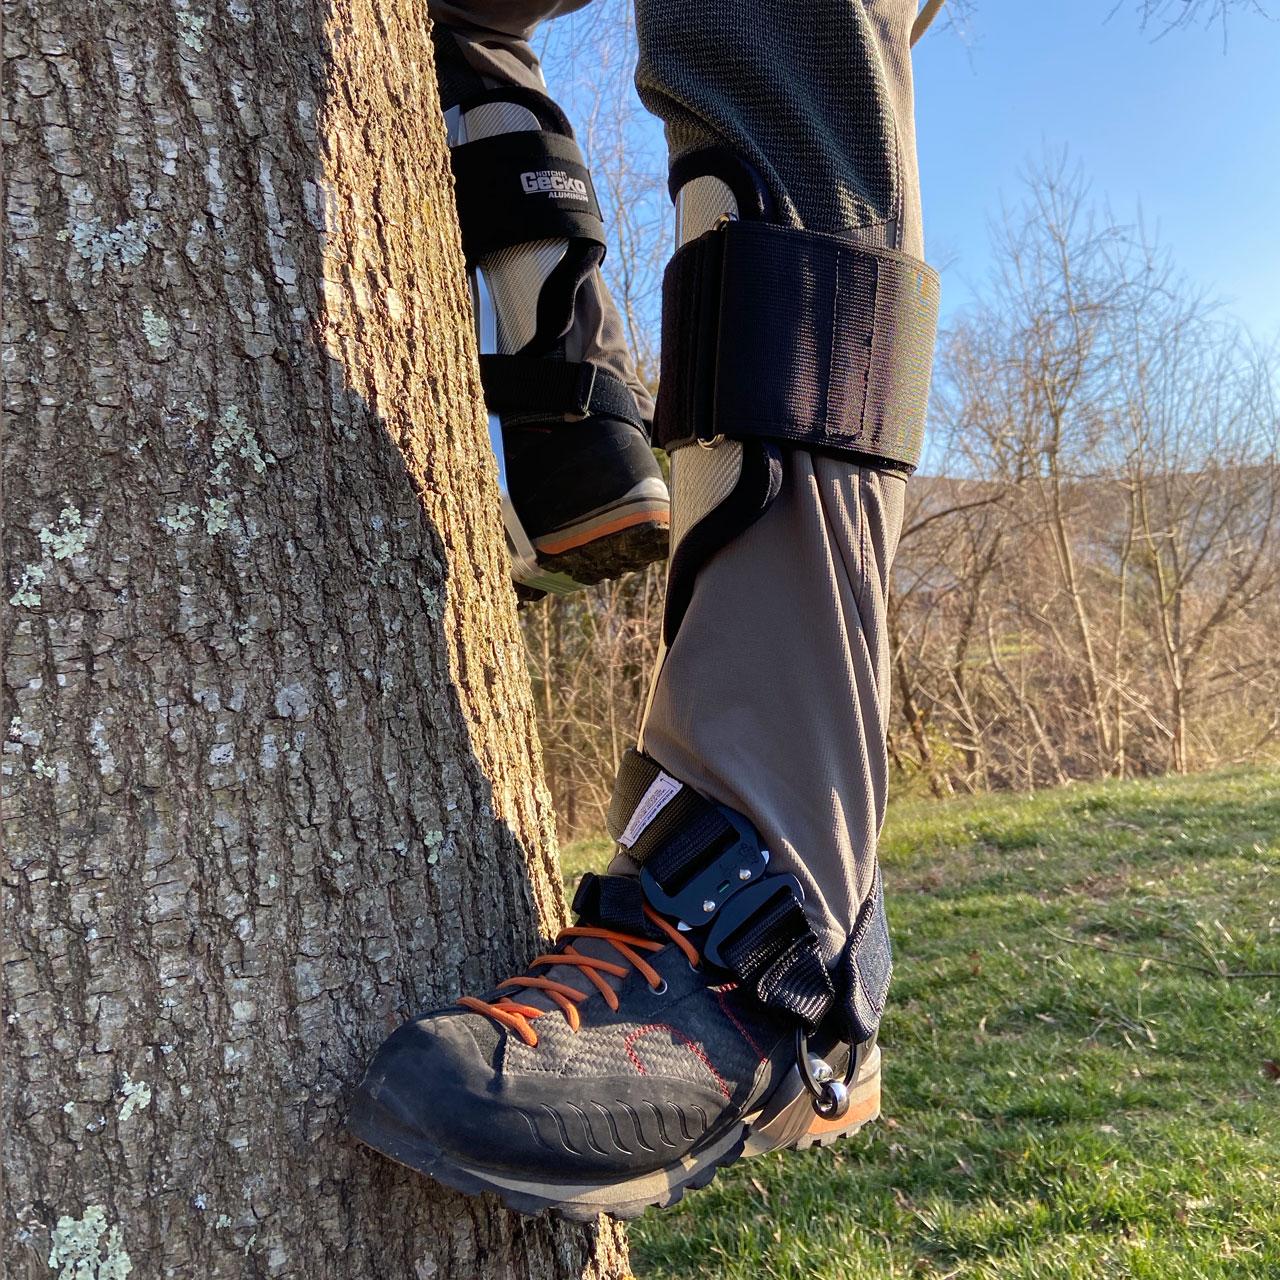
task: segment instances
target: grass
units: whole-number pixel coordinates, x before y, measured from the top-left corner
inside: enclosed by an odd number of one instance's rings
[[[632,1228],[633,1264],[641,1280],[979,1280],[1198,1280],[1280,1276],[1280,987],[1280,978],[1221,978],[1221,971],[1280,971],[1280,771],[1251,770],[1177,779],[1083,786],[1036,795],[900,805],[892,811],[882,847],[898,964],[881,1038],[886,1060],[884,1119],[865,1134],[827,1150],[742,1161],[674,1210],[645,1217]],[[599,866],[607,846],[593,841],[567,850],[566,867]]]

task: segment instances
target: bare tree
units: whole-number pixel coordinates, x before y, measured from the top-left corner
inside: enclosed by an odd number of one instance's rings
[[[910,707],[919,768],[935,780],[942,743],[956,782],[1031,786],[1070,777],[1188,768],[1258,748],[1273,738],[1276,659],[1266,643],[1279,583],[1275,352],[1257,351],[1176,273],[1139,228],[1123,226],[1092,204],[1083,183],[1058,163],[1034,173],[1025,206],[1008,214],[997,243],[999,269],[981,303],[962,319],[943,346],[937,405],[945,477],[917,479],[896,568],[895,632],[912,650],[897,666],[903,706]],[[926,723],[934,731],[927,753],[918,747]]]
[[[357,1148],[339,1132],[345,1094],[372,1048],[398,1019],[508,971],[563,914],[548,805],[535,763],[533,710],[504,558],[423,5],[403,0],[276,0],[199,9],[144,0],[17,0],[6,19],[5,490],[4,1018],[3,1133],[6,1200],[0,1270],[17,1277],[523,1277],[620,1276],[627,1271],[618,1233],[522,1219],[442,1191]]]

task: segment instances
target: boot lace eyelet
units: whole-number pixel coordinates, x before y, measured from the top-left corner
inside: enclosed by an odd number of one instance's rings
[[[664,977],[657,987],[650,987],[652,994],[659,996],[665,994],[668,990],[668,985],[667,981]]]

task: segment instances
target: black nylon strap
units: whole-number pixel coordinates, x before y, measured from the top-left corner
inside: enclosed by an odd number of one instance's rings
[[[518,130],[462,144],[451,149],[457,207],[465,257],[470,264],[479,256],[504,248],[539,240],[584,240],[604,246],[603,222],[590,177],[581,152],[573,138],[541,130]]]
[[[645,793],[662,771],[656,761],[634,748],[628,748],[623,756],[615,782],[606,819],[606,829],[615,841],[619,841]]]
[[[607,828],[612,837],[622,844],[631,860],[643,867],[652,855],[687,826],[714,807],[694,789],[671,778],[674,794],[663,791],[660,806],[645,814],[641,829],[628,840],[623,840],[638,808],[645,802],[650,788],[664,774],[656,761],[634,749],[627,749],[620,767],[607,819]]]
[[[717,947],[724,965],[766,1005],[783,1009],[803,1022],[808,1030],[814,1030],[833,1006],[835,995],[833,984],[822,960],[817,940],[796,897],[781,894]]]
[[[573,900],[572,909],[575,916],[589,923],[647,937],[662,937],[661,933],[650,922],[644,913],[645,899],[638,880],[631,876],[600,875],[588,873],[582,877]]]
[[[565,361],[518,355],[482,355],[480,359],[481,379],[488,407],[494,412],[526,415],[542,412],[555,416],[567,414],[610,416],[645,429],[634,395],[627,386],[607,369],[589,362]]]
[[[735,834],[734,829],[717,808],[703,801],[704,807],[667,840],[644,856],[641,864],[668,893],[675,893],[691,878],[690,873],[710,860]]]
[[[764,222],[730,222],[685,245],[674,256],[664,277],[661,381],[655,423],[657,442],[669,450],[722,435],[734,438],[760,437],[882,460],[909,470],[919,463],[939,303],[938,277],[926,264],[898,252],[865,248],[838,236],[793,230]]]
[[[766,856],[760,851],[758,834],[742,815],[716,805],[663,772],[657,762],[632,749],[624,756],[608,817],[609,832],[621,842],[640,815],[643,828],[623,847],[642,868],[641,886],[653,905],[696,927],[691,936],[702,946],[706,960],[727,970],[765,1004],[787,1012],[813,1031],[830,1010],[835,1000],[834,986],[821,957],[818,941],[805,915],[799,883],[791,875],[762,875]],[[717,862],[722,853],[728,866]]]

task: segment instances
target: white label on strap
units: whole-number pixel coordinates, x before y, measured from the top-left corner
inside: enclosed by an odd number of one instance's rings
[[[650,823],[680,791],[683,784],[676,779],[660,771],[641,799],[625,829],[619,837],[619,844],[629,850]]]

